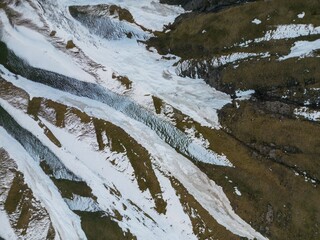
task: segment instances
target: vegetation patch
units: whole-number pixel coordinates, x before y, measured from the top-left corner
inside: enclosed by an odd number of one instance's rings
[[[117,80],[128,90],[132,88],[132,81],[130,80],[129,79],[127,76],[123,76],[117,75],[113,73],[112,76],[112,78]]]

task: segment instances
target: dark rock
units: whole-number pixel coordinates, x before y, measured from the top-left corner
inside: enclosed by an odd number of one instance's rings
[[[273,209],[272,205],[269,204],[267,208],[266,218],[267,224],[271,224],[272,223],[274,218]]]

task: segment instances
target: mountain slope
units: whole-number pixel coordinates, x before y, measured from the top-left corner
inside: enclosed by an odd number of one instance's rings
[[[317,239],[319,234],[318,145],[318,115],[319,93],[317,76],[319,24],[317,1],[258,1],[247,3],[243,1],[174,1],[167,5],[157,1],[75,0],[5,0],[0,5],[0,221],[0,237],[7,239],[265,239]],[[190,13],[174,4],[182,4]]]

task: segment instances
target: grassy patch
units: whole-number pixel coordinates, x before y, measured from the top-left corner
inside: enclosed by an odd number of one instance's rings
[[[66,45],[66,49],[71,49],[76,47],[72,40],[68,40]]]
[[[312,23],[318,27],[320,24],[320,6],[318,0],[298,0],[294,1],[286,0],[281,0],[277,1],[258,1],[241,5],[226,9],[217,13],[192,13],[183,15],[170,27],[171,31],[167,33],[158,33],[157,37],[150,40],[149,45],[154,46],[163,54],[170,52],[182,57],[184,59],[208,57],[223,52],[225,48],[244,41],[256,38],[263,37],[266,31],[274,29],[276,25],[283,24],[297,24],[302,23],[307,24]],[[251,23],[254,18],[260,19],[262,23],[258,25]],[[297,18],[297,14],[301,13],[303,10],[306,14],[303,19]]]
[[[223,68],[221,72],[221,81],[227,85],[232,85],[234,89],[240,89],[244,90],[251,89],[261,90],[268,89],[274,89],[280,87],[289,87],[299,86],[303,89],[319,82],[320,74],[317,70],[320,63],[320,58],[308,58],[298,59],[292,58],[284,61],[270,61],[267,59],[262,59],[259,61],[254,60],[246,62],[242,62],[240,66],[236,69],[230,65]]]
[[[128,77],[124,76],[118,76],[113,73],[112,76],[113,79],[117,79],[122,85],[126,87],[127,90],[131,89],[132,85],[132,81],[131,80],[130,81]]]
[[[73,199],[73,195],[78,195],[84,197],[92,198],[92,199],[96,200],[96,198],[92,193],[92,191],[90,187],[84,182],[77,182],[69,180],[63,179],[52,179],[55,185],[56,185],[60,192],[62,197],[64,198]]]
[[[76,211],[76,213],[80,216],[81,220],[81,225],[86,235],[89,240],[97,240],[95,239],[104,240],[109,240],[136,239],[130,232],[126,232],[122,231],[122,230],[116,222],[109,217],[99,212],[91,213],[93,212],[86,212]]]

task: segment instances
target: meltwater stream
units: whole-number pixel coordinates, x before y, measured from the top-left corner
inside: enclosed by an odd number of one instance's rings
[[[81,97],[85,97],[106,104],[129,117],[145,124],[158,134],[157,135],[172,147],[181,153],[186,155],[196,161],[200,161],[206,163],[227,166],[232,166],[232,164],[223,156],[218,155],[195,143],[184,133],[168,122],[156,116],[152,113],[139,105],[129,98],[115,93],[96,84],[82,81],[49,71],[32,67],[27,63],[15,55],[11,50],[7,49],[6,45],[0,42],[0,48],[2,52],[6,52],[5,57],[1,56],[0,63],[2,64],[13,73],[18,74],[32,81],[40,83],[56,89],[70,93]]]

